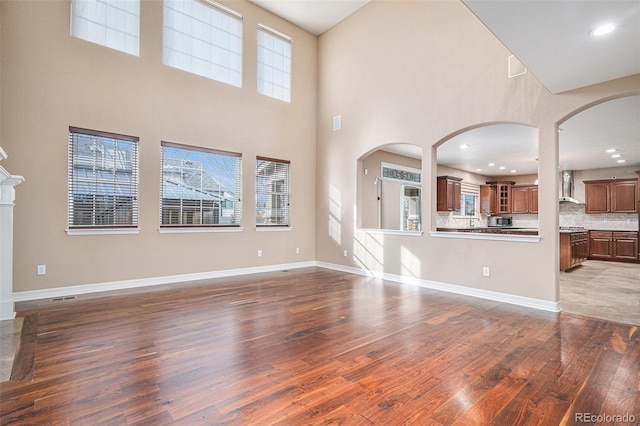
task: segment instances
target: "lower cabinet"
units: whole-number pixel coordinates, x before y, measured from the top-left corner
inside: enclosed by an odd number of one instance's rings
[[[589,259],[598,260],[638,261],[639,257],[638,250],[638,233],[634,232],[618,231],[589,231]]]
[[[566,271],[582,264],[588,258],[589,252],[589,241],[588,232],[575,232],[571,233],[560,233],[560,271]]]

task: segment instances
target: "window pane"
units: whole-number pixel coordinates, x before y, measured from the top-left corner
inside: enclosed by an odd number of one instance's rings
[[[69,227],[95,227],[136,226],[137,222],[138,148],[137,140],[124,139],[118,135],[106,136],[100,132],[82,131],[70,129],[69,138]]]
[[[291,75],[291,39],[284,36],[280,36],[264,28],[258,28],[258,79],[257,84],[259,93],[285,101],[290,103]]]
[[[162,150],[161,226],[236,226],[240,224],[241,214],[241,156],[231,153],[227,154],[208,150],[163,143]]]
[[[71,34],[76,37],[134,55],[139,56],[139,33],[140,5],[139,0],[72,0],[71,27]]]
[[[176,68],[239,87],[242,87],[242,20],[241,16],[230,11],[194,0],[165,0],[163,9],[164,13],[163,28],[163,63]]]
[[[258,158],[256,162],[256,225],[270,225],[289,226],[289,162],[262,159]]]

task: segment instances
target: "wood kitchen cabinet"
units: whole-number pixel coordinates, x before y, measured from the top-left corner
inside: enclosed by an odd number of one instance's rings
[[[585,187],[585,212],[589,214],[604,213],[638,213],[638,179],[616,179],[613,180],[584,181]]]
[[[588,258],[589,252],[589,241],[588,232],[582,230],[582,232],[560,233],[560,271],[566,271],[582,264]]]
[[[589,231],[589,259],[606,260],[631,261],[636,261],[639,259],[638,250],[638,232],[616,231]]]
[[[449,176],[439,176],[437,179],[437,211],[460,211],[461,193],[461,183],[462,179],[460,178]]]
[[[507,181],[503,182],[488,182],[484,185],[480,185],[480,198],[481,212],[487,214],[498,214],[511,213],[511,206],[512,188],[515,182]]]
[[[511,213],[538,213],[538,185],[527,185],[525,186],[513,186],[511,189]]]

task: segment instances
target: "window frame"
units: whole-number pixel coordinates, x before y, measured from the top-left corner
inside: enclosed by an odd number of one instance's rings
[[[293,38],[281,32],[262,24],[258,24],[256,39],[256,58],[257,64],[256,75],[257,93],[275,99],[285,102],[290,103],[292,98]],[[283,58],[283,60],[289,62],[286,71],[284,66],[280,68],[276,68],[272,62],[268,63],[260,59],[270,53],[277,54],[274,50],[268,51],[266,46],[262,45],[260,41],[262,32],[268,37],[282,41],[288,46],[288,55],[280,54]],[[278,84],[275,80],[275,76],[269,79],[263,78],[268,71],[262,72],[263,66],[271,70],[272,75],[275,71],[279,73],[283,73],[286,80],[283,79],[282,84]],[[271,87],[276,86],[280,88],[287,96],[277,96],[273,93],[267,93],[265,87],[265,83]]]
[[[160,232],[208,232],[238,230],[242,230],[242,154],[235,152],[205,147],[165,141],[161,141],[160,172],[160,203],[159,228]],[[215,206],[213,200],[200,200],[194,199],[189,201],[201,201],[200,212],[201,218],[199,223],[184,223],[184,214],[191,210],[184,210],[184,198],[176,198],[181,202],[178,211],[178,223],[165,223],[165,171],[165,153],[164,148],[173,148],[195,153],[204,154],[220,155],[236,159],[233,181],[235,186],[233,197],[232,215],[234,223],[212,223],[202,220],[205,209],[202,201],[212,201],[209,211],[214,218],[216,209],[218,210],[218,218],[224,217],[223,212],[225,208],[223,200],[219,200],[220,204]],[[203,188],[195,189],[204,192]]]
[[[263,229],[261,230],[280,228],[287,229],[291,227],[291,164],[290,160],[275,159],[270,157],[256,156],[256,186],[255,190],[256,200],[255,211],[256,229]],[[286,190],[286,194],[283,194],[278,191],[271,191],[267,189],[261,191],[261,185],[259,181],[261,177],[259,174],[259,168],[260,162],[266,162],[284,166],[283,167],[286,174],[284,177],[286,181],[284,187]],[[286,217],[286,222],[282,223],[278,222],[274,223],[258,223],[258,218],[260,206],[259,198],[261,194],[267,197],[285,197],[286,203],[283,216]],[[272,218],[273,214],[267,217]],[[267,204],[265,200],[265,210]]]
[[[69,126],[68,141],[68,157],[67,168],[68,178],[67,217],[67,234],[71,235],[92,234],[134,233],[139,232],[139,137],[125,135],[108,132]],[[110,183],[107,179],[102,179],[101,185],[113,185],[112,191],[104,197],[114,197],[113,203],[117,204],[117,189],[116,185],[131,188],[130,210],[131,220],[129,224],[117,223],[117,207],[113,207],[113,224],[96,223],[98,199],[97,190],[88,195],[93,197],[91,212],[91,224],[77,224],[77,214],[82,212],[77,203],[76,197],[78,193],[76,189],[80,183],[93,183],[97,186],[99,180],[96,166],[97,156],[92,159],[95,177],[87,177],[83,178],[76,176],[77,166],[80,163],[75,155],[77,139],[76,135],[80,135],[98,138],[111,139],[117,142],[131,143],[132,152],[130,178],[130,184],[118,182],[115,176]],[[116,174],[117,167],[113,167],[111,173]],[[117,161],[114,156],[114,163]]]

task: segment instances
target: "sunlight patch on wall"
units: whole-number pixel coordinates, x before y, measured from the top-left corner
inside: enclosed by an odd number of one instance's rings
[[[331,185],[329,187],[329,209],[328,232],[329,236],[339,245],[341,245],[341,232],[342,228],[341,217],[341,193],[335,186]]]
[[[354,247],[353,252],[355,261],[359,267],[365,270],[376,271],[384,271],[384,234],[374,234],[363,231],[358,231],[354,240]]]

